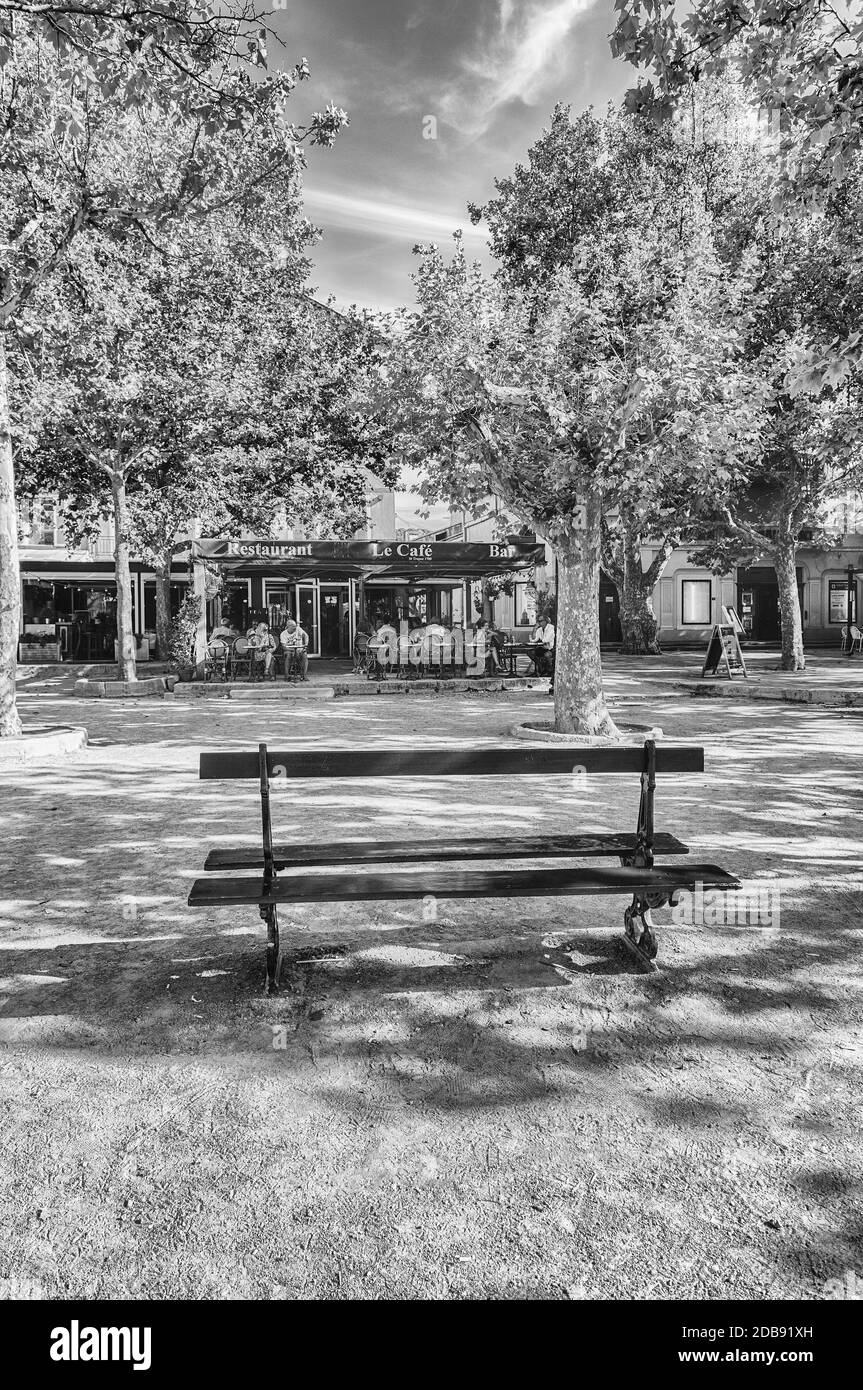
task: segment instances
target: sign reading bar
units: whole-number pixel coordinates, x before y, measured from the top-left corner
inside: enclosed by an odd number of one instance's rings
[[[443,565],[449,568],[463,564],[472,569],[487,563],[496,568],[524,568],[544,561],[544,545],[540,542],[519,542],[465,543],[426,541],[380,540],[324,541],[292,541],[263,538],[246,539],[205,539],[198,542],[197,551],[200,556],[218,563],[259,562],[298,562],[310,568],[341,563],[395,570],[399,568],[434,570]]]

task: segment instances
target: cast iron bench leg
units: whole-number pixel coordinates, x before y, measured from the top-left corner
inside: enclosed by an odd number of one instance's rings
[[[273,994],[278,992],[281,961],[277,907],[273,905],[261,905],[259,909],[261,917],[267,922],[267,946],[266,951],[267,987],[267,994]]]
[[[654,963],[658,950],[658,944],[651,912],[652,908],[660,908],[673,901],[675,896],[660,892],[645,894],[635,894],[631,905],[626,909],[624,917],[624,942],[649,972],[657,969]]]

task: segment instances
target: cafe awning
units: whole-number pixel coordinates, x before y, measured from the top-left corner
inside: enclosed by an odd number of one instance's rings
[[[367,541],[287,541],[257,538],[253,539],[202,539],[196,543],[196,553],[207,563],[238,573],[265,573],[287,578],[304,577],[402,579],[422,585],[424,576],[431,584],[530,569],[545,562],[545,548],[542,542],[517,538],[488,543],[383,540]]]

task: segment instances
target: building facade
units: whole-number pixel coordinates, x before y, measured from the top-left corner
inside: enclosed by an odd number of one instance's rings
[[[523,635],[537,624],[537,604],[556,592],[556,573],[552,549],[544,542],[541,557],[531,573],[497,574],[484,582],[469,565],[465,576],[433,572],[434,565],[406,563],[398,574],[391,567],[299,566],[274,553],[271,564],[233,565],[209,597],[208,618],[211,626],[228,614],[242,631],[253,618],[295,616],[310,635],[310,656],[336,658],[350,655],[359,614],[400,623],[436,619],[454,628],[472,626],[483,611],[507,630]],[[21,509],[21,561],[20,656],[23,661],[113,661],[116,605],[112,530],[106,520],[92,544],[68,549],[57,500],[42,499]],[[724,576],[715,576],[682,549],[672,553],[652,597],[664,646],[703,646],[726,605],[735,607],[751,641],[778,642],[780,635],[776,572],[768,565],[741,566]],[[798,585],[805,643],[810,646],[839,646],[842,625],[856,621],[863,598],[863,527],[859,508],[843,502],[834,507],[835,544],[829,547],[801,546],[798,557]],[[366,500],[366,522],[356,540],[492,546],[518,526],[492,498],[480,517],[457,513],[434,530],[397,528],[394,493],[370,479]],[[147,660],[155,648],[156,581],[152,568],[144,560],[132,560],[133,618],[140,660]],[[602,643],[612,646],[621,639],[616,586],[603,574],[600,589],[600,631]],[[190,583],[188,550],[176,556],[171,585],[172,608],[177,611]],[[284,544],[304,540],[277,526],[273,538]],[[643,547],[643,564],[648,565],[656,549]]]
[[[695,562],[684,548],[672,553],[653,592],[653,606],[659,624],[660,640],[666,646],[702,646],[708,640],[713,623],[722,622],[722,607],[733,606],[741,617],[748,639],[757,642],[780,642],[778,585],[773,567],[764,562],[749,566],[740,565],[721,577]],[[830,521],[834,543],[829,546],[800,545],[797,570],[804,643],[809,646],[839,646],[842,626],[849,621],[856,624],[863,595],[863,517],[855,499],[843,499],[831,506]],[[537,595],[556,591],[555,568],[551,547],[546,544],[545,564],[537,567],[535,580],[516,578],[510,592],[499,592],[491,601],[492,616],[503,629],[524,629],[535,624]],[[478,518],[453,513],[447,526],[423,534],[443,538],[444,534],[474,539],[490,539],[504,527],[516,525],[491,500],[491,514]],[[609,577],[602,573],[600,587],[600,632],[602,644],[613,645],[621,640],[618,591]],[[655,545],[642,547],[642,563],[646,569],[657,552]],[[473,585],[473,611],[480,611],[481,586]],[[849,584],[849,567],[855,571]]]

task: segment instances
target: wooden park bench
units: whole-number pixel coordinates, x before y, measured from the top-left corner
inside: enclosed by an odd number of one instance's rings
[[[677,891],[696,887],[734,889],[741,885],[736,878],[711,864],[656,865],[654,854],[685,855],[689,849],[671,834],[654,832],[655,775],[704,772],[703,748],[656,744],[648,740],[643,747],[624,746],[572,748],[563,746],[361,751],[355,750],[271,752],[261,743],[257,752],[217,752],[200,754],[201,780],[258,779],[261,799],[262,848],[239,846],[212,850],[203,867],[211,876],[195,880],[187,902],[194,907],[257,906],[267,926],[267,990],[277,990],[280,967],[279,906],[308,903],[447,898],[497,898],[627,894],[632,899],[624,914],[625,942],[646,969],[653,970],[657,946],[650,910],[672,902]],[[641,779],[636,833],[591,833],[502,838],[418,837],[413,840],[362,840],[322,843],[311,837],[302,842],[273,845],[270,803],[270,783],[291,784],[293,810],[302,805],[298,795],[304,780],[356,778],[373,779],[448,777],[581,777],[632,773]],[[503,867],[510,860],[576,859],[618,858],[619,866]],[[382,872],[356,872],[359,865],[386,865]],[[433,863],[438,867],[406,870],[400,866]],[[482,861],[482,868],[463,867],[471,860]]]

